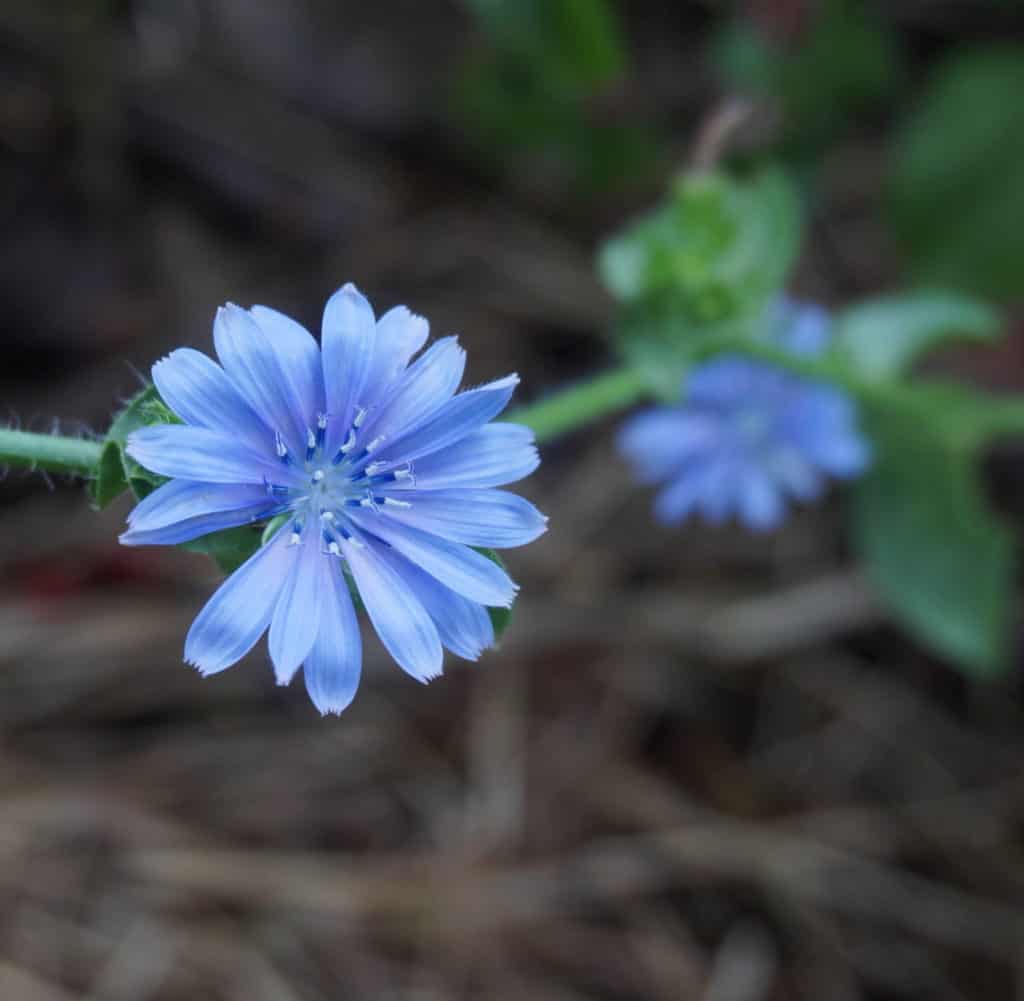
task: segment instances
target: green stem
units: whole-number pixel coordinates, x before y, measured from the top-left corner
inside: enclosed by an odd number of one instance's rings
[[[100,443],[76,438],[62,437],[8,429],[0,429],[0,466],[14,466],[60,473],[92,475],[98,466],[102,447]]]
[[[610,413],[624,409],[642,398],[648,390],[647,381],[638,370],[630,366],[623,366],[556,393],[534,404],[516,409],[506,416],[509,421],[525,424],[533,429],[539,442],[544,441],[577,428]]]

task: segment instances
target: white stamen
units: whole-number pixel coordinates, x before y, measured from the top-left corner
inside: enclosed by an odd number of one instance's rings
[[[341,453],[346,454],[354,449],[356,442],[356,436],[354,431],[350,429],[347,438],[340,448]]]
[[[326,522],[333,522],[335,518],[334,511],[326,510],[321,513],[321,519]]]
[[[366,447],[367,453],[373,453],[385,440],[385,436],[381,435],[371,441]]]
[[[361,541],[357,539],[353,536],[350,536],[346,541],[353,547],[357,549],[365,548],[365,544]]]
[[[277,455],[281,458],[285,458],[289,452],[280,432],[275,432],[275,447]]]
[[[321,430],[325,430],[327,426],[328,422],[328,415],[325,413],[318,413],[317,418],[317,427]]]
[[[298,532],[294,531],[291,534],[288,546],[292,547],[300,545],[301,541],[301,536]]]
[[[402,508],[409,508],[412,506],[410,502],[399,500],[389,496],[386,496],[384,502],[386,506]]]
[[[413,478],[413,473],[411,467],[405,467],[394,470],[393,473],[396,481]]]
[[[335,556],[340,557],[341,555],[340,547],[337,541],[331,541],[328,546],[328,554]]]
[[[364,421],[367,414],[367,410],[361,407],[357,407],[357,411],[353,421],[353,428],[359,428]]]
[[[318,469],[313,472],[312,477],[313,482],[318,483],[324,479],[324,472],[322,469]]]
[[[388,463],[377,461],[369,464],[365,470],[366,475],[371,476],[376,475],[385,469]]]
[[[315,449],[317,445],[316,435],[312,428],[307,428],[307,448],[311,449]]]

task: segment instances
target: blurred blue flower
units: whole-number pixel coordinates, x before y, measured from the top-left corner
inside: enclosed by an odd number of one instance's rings
[[[769,530],[782,523],[789,500],[809,501],[821,496],[828,477],[847,479],[862,473],[870,459],[870,446],[858,429],[856,406],[844,393],[829,386],[804,380],[766,364],[740,357],[721,356],[692,369],[684,383],[682,403],[677,407],[655,409],[633,416],[620,431],[619,446],[642,482],[667,484],[656,498],[655,512],[663,522],[678,523],[694,512],[717,524],[733,515],[753,530]],[[810,312],[787,300],[774,305],[770,321],[771,337],[795,354],[813,354],[825,348],[829,332],[828,314],[814,306]]]
[[[518,589],[502,568],[473,548],[525,545],[545,532],[546,518],[525,499],[495,488],[526,477],[540,463],[529,428],[489,422],[505,408],[519,379],[515,375],[458,394],[466,356],[453,336],[439,340],[410,364],[428,337],[428,322],[399,305],[376,320],[369,302],[349,283],[328,301],[323,318],[321,346],[302,326],[271,308],[227,306],[218,311],[213,334],[220,365],[194,349],[179,349],[153,366],[153,380],[163,399],[185,424],[144,428],[130,436],[127,452],[143,466],[170,479],[133,509],[122,542],[131,545],[181,543],[220,529],[284,516],[274,536],[222,584],[196,619],[187,637],[184,657],[206,676],[227,669],[250,650],[269,627],[269,649],[279,684],[287,684],[302,664],[307,690],[321,713],[338,713],[350,703],[358,686],[362,659],[360,634],[347,581],[352,581],[383,644],[401,667],[423,682],[442,673],[442,647],[471,660],[495,640],[486,606],[508,607]]]

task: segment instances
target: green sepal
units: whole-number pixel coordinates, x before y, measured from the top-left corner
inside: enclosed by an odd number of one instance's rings
[[[90,487],[95,507],[102,509],[128,489],[140,500],[166,480],[145,469],[128,456],[125,450],[127,439],[131,433],[143,427],[180,422],[161,400],[155,386],[149,384],[132,398],[115,418],[104,440],[96,475]]]
[[[768,166],[743,177],[720,172],[699,172],[679,176],[666,202],[605,244],[599,252],[598,265],[604,283],[622,305],[614,333],[620,350],[634,367],[645,373],[653,390],[660,395],[678,395],[681,376],[694,355],[709,344],[754,341],[761,335],[766,308],[785,284],[800,245],[802,212],[797,192],[785,172]]]
[[[263,525],[258,523],[223,530],[203,536],[189,542],[181,544],[182,549],[211,556],[225,575],[233,573],[260,548],[264,529]]]
[[[494,630],[495,646],[499,644],[502,636],[510,624],[512,617],[512,608],[486,606]],[[507,571],[507,567],[500,555],[493,549],[473,547],[478,552],[496,564],[503,570]]]

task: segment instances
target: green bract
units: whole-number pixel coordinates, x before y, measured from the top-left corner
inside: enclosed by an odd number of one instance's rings
[[[791,268],[800,244],[801,210],[795,190],[783,172],[767,168],[741,180],[719,172],[686,173],[676,180],[667,202],[606,243],[599,253],[599,269],[605,284],[623,306],[616,330],[621,350],[649,375],[653,388],[667,396],[676,393],[684,367],[698,349],[717,340],[754,338],[767,305],[779,292]]]

